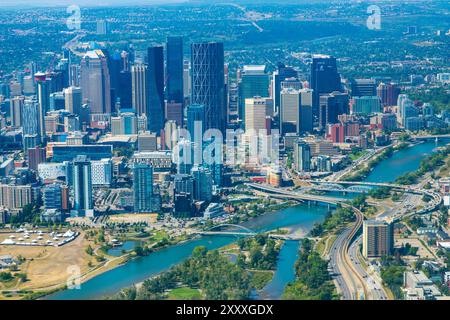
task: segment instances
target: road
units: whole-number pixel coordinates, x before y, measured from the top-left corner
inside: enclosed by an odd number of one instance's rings
[[[383,286],[381,281],[378,277],[374,277],[367,272],[366,268],[362,265],[361,261],[363,261],[361,253],[359,248],[362,242],[362,236],[359,236],[351,245],[349,249],[349,256],[352,263],[356,271],[364,280],[366,284],[368,291],[368,300],[387,300],[388,296]]]

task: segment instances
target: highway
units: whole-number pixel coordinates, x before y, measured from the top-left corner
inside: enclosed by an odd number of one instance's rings
[[[362,227],[364,216],[361,211],[345,203],[348,199],[343,199],[291,192],[291,191],[260,184],[252,184],[250,183],[246,185],[261,192],[265,192],[269,196],[274,196],[278,198],[285,198],[299,200],[316,201],[335,205],[339,203],[344,207],[350,208],[354,211],[356,218],[354,225],[346,229],[341,233],[333,244],[334,250],[331,251],[330,260],[336,282],[339,287],[343,299],[351,300],[358,299],[366,299],[368,290],[366,284],[362,276],[357,273],[353,265],[349,256],[349,249],[352,242]]]
[[[354,300],[355,284],[350,280],[345,278],[344,275],[346,272],[341,267],[344,263],[342,257],[342,253],[343,243],[345,239],[349,234],[352,228],[346,228],[342,233],[341,232],[333,243],[330,249],[329,257],[329,270],[336,284],[338,291],[341,295],[341,299],[346,300]]]
[[[349,256],[352,263],[356,271],[364,280],[368,289],[368,295],[367,300],[388,300],[388,295],[383,287],[382,282],[378,277],[374,277],[367,272],[366,268],[362,265],[361,261],[364,261],[360,252],[359,247],[362,242],[362,236],[359,236],[351,245],[349,251]]]

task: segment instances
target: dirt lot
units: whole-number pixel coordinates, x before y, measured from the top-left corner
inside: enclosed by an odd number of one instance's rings
[[[119,215],[113,215],[109,217],[109,222],[116,223],[139,223],[144,222],[150,225],[151,224],[156,222],[157,220],[157,214],[123,214]]]
[[[0,255],[10,254],[16,259],[19,255],[26,258],[26,262],[21,265],[19,272],[27,274],[28,281],[21,283],[17,289],[40,289],[49,288],[65,283],[70,275],[68,268],[72,266],[78,266],[82,274],[88,270],[88,264],[91,260],[95,265],[95,259],[84,252],[89,244],[88,240],[84,239],[84,233],[81,233],[75,240],[61,247],[39,247],[9,246],[0,245]]]
[[[408,239],[396,239],[395,242],[395,247],[400,247],[403,243],[405,246],[407,242],[408,243],[413,247],[417,247],[418,249],[417,255],[421,258],[433,258],[433,256],[422,244],[418,239],[410,238],[406,238]]]

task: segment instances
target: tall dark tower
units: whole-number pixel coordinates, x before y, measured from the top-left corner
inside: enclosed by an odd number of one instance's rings
[[[224,75],[224,50],[223,43],[199,43],[191,45],[192,90],[192,96],[191,103],[205,106],[205,130],[210,129],[218,129],[224,131],[226,122],[225,90]]]
[[[163,47],[159,46],[160,47],[152,47],[148,48],[148,73],[147,82],[148,80],[147,88],[148,98],[147,109],[148,129],[151,131],[159,134],[164,125],[164,58]]]
[[[168,37],[166,46],[167,48],[167,73],[166,77],[167,83],[167,101],[170,103],[174,102],[177,103],[182,103],[184,98],[183,87],[183,41],[182,37]]]
[[[324,55],[314,55],[311,67],[311,71],[310,88],[314,90],[313,93],[313,111],[315,115],[317,115],[320,101],[320,94],[328,94],[335,91],[341,91],[341,79],[340,75],[337,70],[336,58],[330,56]]]

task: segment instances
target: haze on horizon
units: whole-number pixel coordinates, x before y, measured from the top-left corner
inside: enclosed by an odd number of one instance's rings
[[[138,5],[174,4],[179,3],[225,3],[241,3],[245,4],[252,3],[278,3],[282,4],[293,3],[311,3],[328,2],[331,0],[100,0],[96,1],[88,0],[0,0],[0,7],[22,7],[41,6],[39,7],[48,6],[65,6],[76,5],[92,7],[97,6],[115,6]],[[384,0],[342,0],[338,1],[334,0],[333,2],[381,2]],[[408,0],[411,1],[425,1],[423,0]],[[392,1],[404,1],[402,0],[389,0]]]

